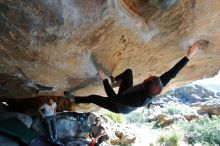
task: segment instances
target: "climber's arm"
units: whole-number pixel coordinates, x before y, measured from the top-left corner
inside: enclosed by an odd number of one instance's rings
[[[44,117],[44,115],[42,111],[44,109],[44,105],[42,105],[38,110],[38,111],[40,114],[43,119]]]
[[[114,90],[112,88],[107,79],[104,79],[103,81],[103,85],[106,93],[108,97],[112,97],[116,96],[116,94]]]
[[[55,101],[52,106],[54,107],[54,116],[56,116],[57,104]]]
[[[89,130],[89,135],[90,139],[94,138],[92,136],[92,124]]]
[[[174,78],[175,78],[178,72],[186,65],[189,60],[187,57],[183,57],[177,64],[168,71],[164,73],[164,74],[160,76],[160,79],[164,87],[165,86],[169,83],[169,81]]]
[[[97,139],[107,134],[107,133],[104,128],[102,128],[101,133],[97,138]]]
[[[174,78],[175,78],[178,72],[188,63],[189,59],[191,59],[197,52],[200,46],[196,43],[194,43],[188,50],[186,56],[181,59],[177,64],[168,71],[164,73],[164,74],[160,76],[160,79],[164,87],[165,86],[169,83],[169,81]]]

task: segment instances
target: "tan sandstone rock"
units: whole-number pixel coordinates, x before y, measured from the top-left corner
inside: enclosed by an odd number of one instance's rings
[[[127,68],[133,68],[135,83],[143,81],[149,74],[156,75],[160,75],[174,65],[186,52],[186,48],[195,40],[201,38],[209,40],[211,44],[207,50],[202,50],[181,72],[176,79],[172,81],[166,90],[172,87],[190,82],[199,79],[212,76],[220,69],[220,30],[220,1],[216,0],[209,1],[209,0],[198,1],[194,0],[178,0],[173,4],[164,4],[159,1],[145,0],[65,0],[67,1],[57,0],[50,1],[44,0],[34,1],[24,0],[2,0],[0,3],[1,8],[0,55],[0,82],[1,86],[0,95],[1,100],[25,98],[32,96],[36,96],[33,91],[17,86],[21,83],[25,83],[30,80],[43,85],[55,87],[58,90],[65,90],[74,91],[76,95],[99,94],[105,95],[97,76],[97,69],[101,68],[110,74],[116,75]],[[77,107],[70,105],[67,108],[89,111],[95,106],[94,105]]]

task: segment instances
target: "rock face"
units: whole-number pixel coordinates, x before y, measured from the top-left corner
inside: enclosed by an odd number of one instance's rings
[[[35,92],[18,85],[30,82],[38,83],[42,85],[55,87],[58,90],[66,90],[73,91],[77,94],[82,95],[94,93],[99,94],[103,94],[101,83],[97,81],[97,69],[102,68],[106,73],[115,75],[127,68],[133,68],[134,74],[135,84],[146,78],[148,74],[152,74],[159,75],[168,69],[185,54],[184,48],[188,47],[192,41],[201,38],[211,41],[211,46],[206,50],[201,51],[187,66],[168,87],[180,85],[194,80],[214,75],[220,68],[220,52],[218,47],[220,44],[220,35],[219,30],[220,24],[219,9],[220,1],[214,0],[213,1],[205,0],[201,2],[194,0],[165,0],[161,1],[157,0],[88,0],[41,0],[37,1],[21,0],[2,0],[0,3],[0,28],[0,99],[3,100],[10,98],[28,98],[31,96],[35,96]],[[81,110],[91,110],[81,105]],[[73,110],[72,105],[68,106]]]

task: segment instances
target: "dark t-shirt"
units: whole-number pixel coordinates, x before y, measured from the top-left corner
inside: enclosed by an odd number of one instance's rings
[[[104,129],[105,128],[101,126],[101,125],[97,127],[94,123],[93,125],[91,125],[90,129],[90,133],[93,138],[96,138],[102,134],[102,131],[106,130]]]

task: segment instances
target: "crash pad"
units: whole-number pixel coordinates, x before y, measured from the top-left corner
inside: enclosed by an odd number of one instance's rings
[[[22,122],[19,119],[15,118],[10,118],[0,122],[0,132],[4,133],[8,135],[13,136],[17,138],[23,142],[27,144],[29,144],[39,137],[39,135],[37,133],[30,129]]]

